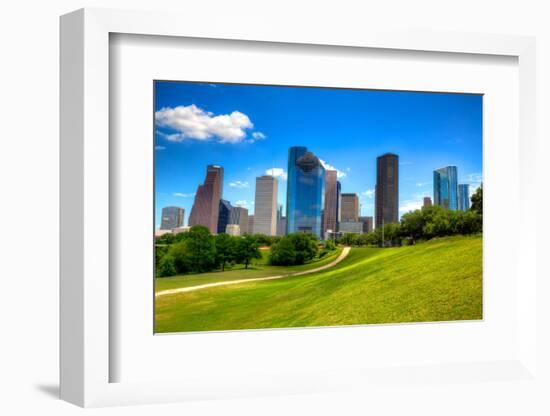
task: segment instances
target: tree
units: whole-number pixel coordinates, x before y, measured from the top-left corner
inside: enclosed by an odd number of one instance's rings
[[[422,210],[416,210],[407,213],[402,216],[401,223],[401,232],[403,236],[411,239],[411,243],[415,244],[416,240],[421,238],[423,234],[423,228],[425,224],[425,217]]]
[[[317,238],[314,234],[308,233],[294,233],[287,236],[291,241],[294,246],[295,254],[295,264],[303,264],[308,261],[312,260],[317,255],[318,251],[318,243]]]
[[[477,189],[475,193],[471,196],[471,210],[476,212],[481,215],[483,215],[483,185],[481,184]]]
[[[271,247],[270,256],[270,263],[274,265],[291,265],[295,264],[296,258],[296,254],[294,245],[290,238],[284,237],[282,239]]]
[[[177,272],[174,261],[173,257],[169,255],[165,255],[158,261],[157,276],[162,277],[167,277],[172,276],[177,274]]]
[[[247,235],[238,239],[235,245],[235,249],[234,256],[235,260],[240,263],[245,264],[245,268],[248,268],[250,261],[254,259],[258,259],[262,257],[259,249],[259,245],[255,238]]]
[[[225,269],[225,264],[233,260],[234,259],[235,245],[235,239],[236,238],[224,233],[220,233],[215,237],[216,257],[216,263],[221,265],[223,272]]]
[[[336,249],[336,246],[332,240],[326,240],[324,244],[324,248],[329,251],[332,251]]]
[[[214,269],[216,265],[216,248],[214,238],[207,227],[200,225],[196,225],[191,228],[186,237],[180,244],[184,244],[187,252],[186,256],[190,263],[190,267],[192,271],[201,272],[209,271]]]
[[[345,245],[350,246],[356,245],[357,235],[353,233],[345,233],[340,237],[339,242]]]

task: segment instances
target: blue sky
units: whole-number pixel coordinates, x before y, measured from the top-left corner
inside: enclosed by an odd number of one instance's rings
[[[376,178],[376,156],[388,152],[398,153],[400,162],[400,214],[421,206],[423,196],[432,196],[432,175],[435,168],[456,164],[460,183],[470,183],[471,191],[480,184],[482,173],[482,96],[477,95],[267,86],[173,82],[155,82],[156,226],[160,225],[161,207],[172,205],[185,208],[185,220],[187,224],[197,186],[204,181],[206,164],[223,165],[225,172],[223,195],[233,204],[245,206],[253,213],[255,178],[270,168],[279,179],[279,203],[285,205],[286,191],[287,152],[290,146],[306,146],[329,166],[337,169],[343,192],[360,194],[361,215],[374,215],[374,190]]]

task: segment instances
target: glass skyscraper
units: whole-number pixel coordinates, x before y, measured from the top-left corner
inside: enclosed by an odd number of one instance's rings
[[[458,187],[458,209],[462,211],[467,211],[470,207],[469,185],[467,184],[459,184]]]
[[[434,171],[434,205],[438,205],[447,209],[456,210],[458,209],[458,193],[457,170],[457,166],[447,166]]]
[[[230,218],[231,212],[233,208],[230,202],[221,198],[219,205],[219,210],[217,228],[217,233],[225,233],[227,225],[230,223]]]
[[[289,148],[288,167],[287,194],[287,234],[298,232],[307,232],[315,234],[317,237],[322,238],[322,214],[324,206],[325,188],[325,170],[317,156],[316,156],[305,147],[299,146]]]

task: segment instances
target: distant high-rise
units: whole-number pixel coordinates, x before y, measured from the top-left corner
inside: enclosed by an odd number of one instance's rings
[[[359,222],[362,222],[363,226],[363,233],[368,233],[373,231],[373,217],[371,216],[360,216],[359,218]]]
[[[283,214],[283,206],[281,203],[277,211],[277,230],[276,235],[278,236],[282,236],[286,235],[286,218]]]
[[[465,211],[469,209],[470,208],[470,204],[469,185],[467,184],[459,184],[458,187],[458,210]]]
[[[247,208],[236,206],[238,207],[232,207],[230,215],[229,224],[239,224],[239,230],[241,235],[248,233],[248,225],[249,221],[248,210]]]
[[[447,209],[456,210],[458,209],[458,194],[457,171],[457,166],[447,166],[434,171],[434,199],[433,203]]]
[[[183,208],[172,206],[162,208],[161,223],[160,230],[171,230],[177,228],[182,227],[184,223],[184,214],[185,212]]]
[[[255,201],[254,210],[255,208],[254,221],[254,233],[275,236],[277,231],[277,208],[278,182],[276,178],[270,175],[264,175],[256,178]]]
[[[237,224],[227,224],[226,229],[224,232],[230,235],[235,236],[240,236],[241,234],[240,226]]]
[[[233,208],[230,202],[221,198],[219,205],[219,210],[217,228],[217,233],[225,233],[227,225],[230,223],[230,218],[231,212]]]
[[[432,201],[430,197],[424,197],[423,200],[423,207],[428,207],[432,206]]]
[[[341,210],[342,206],[341,189],[341,184],[338,180],[337,183],[337,214],[336,231],[338,231],[339,227],[339,223],[341,220]]]
[[[247,233],[249,234],[253,234],[254,232],[254,215],[249,215],[248,218],[248,222]]]
[[[338,202],[339,194],[338,190],[337,171],[333,170],[325,170],[325,194],[323,220],[323,235],[329,230],[334,232],[337,231],[338,219]]]
[[[341,222],[351,221],[356,222],[358,221],[359,213],[359,196],[355,193],[341,193]]]
[[[223,181],[223,167],[212,165],[208,165],[204,184],[198,187],[189,219],[189,226],[198,225],[204,225],[213,233],[217,233],[217,228],[220,200],[222,195]]]
[[[349,233],[358,234],[362,234],[363,232],[364,226],[363,222],[357,221],[343,221],[339,224],[340,228],[340,232],[343,234]]]
[[[301,146],[297,146],[289,148],[287,190],[287,202],[286,206],[287,212],[287,234],[298,232],[306,232],[314,234],[318,237],[322,239],[322,212],[324,208],[325,188],[325,170],[317,156],[316,156],[305,147]]]
[[[399,174],[398,155],[389,153],[377,157],[377,180],[375,190],[375,222],[376,228],[385,224],[399,222]]]

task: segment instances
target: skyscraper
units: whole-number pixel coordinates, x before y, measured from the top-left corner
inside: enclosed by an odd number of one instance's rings
[[[220,200],[222,196],[223,182],[223,166],[208,165],[205,180],[203,185],[199,185],[194,201],[189,219],[189,226],[198,225],[204,225],[213,233],[217,232],[219,209]]]
[[[243,235],[248,233],[248,224],[249,222],[248,209],[243,207],[233,207],[231,211],[230,217],[229,224],[238,224],[239,226],[240,234]]]
[[[339,224],[341,220],[341,209],[342,205],[341,192],[341,184],[338,180],[337,183],[337,217],[336,228],[335,232],[339,230]]]
[[[317,237],[322,238],[322,212],[324,207],[325,187],[325,170],[320,161],[312,152],[308,151],[306,147],[300,146],[289,148],[287,191],[287,234],[298,232],[307,232],[315,234]]]
[[[286,218],[283,214],[283,205],[281,204],[278,209],[277,214],[277,231],[276,235],[278,236],[282,236],[286,235]]]
[[[264,175],[256,178],[254,226],[254,233],[264,234],[266,235],[275,236],[277,231],[277,208],[278,186],[278,182],[275,177],[268,175]]]
[[[432,199],[429,197],[424,197],[423,200],[423,207],[428,207],[432,206]]]
[[[254,215],[249,215],[248,218],[248,222],[247,233],[249,234],[253,234],[254,230]]]
[[[470,208],[470,204],[469,185],[467,184],[459,184],[458,187],[458,209],[462,211],[466,211]]]
[[[434,205],[438,205],[447,209],[456,210],[458,209],[458,195],[457,172],[457,166],[447,166],[434,171]]]
[[[219,210],[217,228],[217,233],[225,233],[227,225],[230,223],[230,218],[231,212],[233,208],[230,202],[221,198],[219,205]]]
[[[356,222],[358,221],[359,213],[359,196],[355,193],[341,193],[341,222],[351,221]]]
[[[160,230],[171,230],[183,226],[184,222],[184,214],[185,212],[183,208],[172,206],[162,208],[161,223]]]
[[[377,180],[375,190],[375,222],[376,228],[385,224],[399,222],[399,174],[398,155],[389,153],[377,157]]]
[[[325,175],[325,198],[324,203],[323,226],[323,235],[329,230],[334,232],[337,231],[338,217],[338,202],[339,194],[338,190],[337,171],[333,170],[326,170]]]

